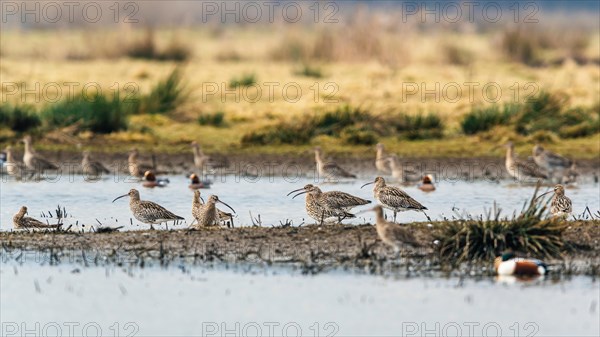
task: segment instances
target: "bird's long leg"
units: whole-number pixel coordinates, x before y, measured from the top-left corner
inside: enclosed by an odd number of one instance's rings
[[[154,228],[152,224],[150,226],[150,230],[154,230]]]
[[[427,217],[428,221],[432,221],[430,217],[425,213],[427,212],[422,211],[425,216]]]
[[[394,224],[396,221],[397,211],[394,211]]]
[[[324,223],[324,211],[323,209],[321,216],[320,225],[322,226]]]
[[[169,230],[168,226],[168,222],[165,222],[166,230],[168,231]]]

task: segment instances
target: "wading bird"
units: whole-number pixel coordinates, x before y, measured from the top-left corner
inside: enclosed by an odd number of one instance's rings
[[[22,178],[21,177],[22,169],[22,164],[17,162],[14,157],[12,152],[12,148],[10,145],[6,147],[5,152],[6,157],[5,160],[4,165],[6,168],[7,173],[11,176],[13,176],[18,179]]]
[[[216,203],[220,203],[231,209],[234,214],[235,210],[223,201],[219,200],[218,196],[214,195],[210,195],[206,203],[199,205],[193,204],[192,213],[197,223],[191,226],[191,228],[199,229],[203,227],[212,226],[218,226],[221,219],[219,211],[216,206]],[[196,193],[194,196],[194,204],[197,200],[199,201],[200,196],[199,191],[194,191],[199,194],[196,200]],[[233,217],[229,213],[230,218]],[[226,215],[228,213],[222,212]]]
[[[174,221],[176,222],[184,219],[183,217],[176,215],[163,207],[151,201],[140,200],[140,196],[139,191],[135,189],[131,189],[128,194],[123,195],[116,198],[112,201],[113,203],[118,199],[129,196],[130,200],[129,205],[133,216],[139,221],[146,224],[150,224],[152,230],[154,224],[159,224],[170,221]]]
[[[293,198],[303,194],[308,194],[305,201],[306,212],[309,216],[317,221],[322,225],[326,219],[335,218],[340,222],[346,218],[352,218],[355,216],[348,212],[354,207],[371,203],[371,201],[360,198],[344,192],[334,191],[322,192],[320,188],[311,184],[307,184],[302,188],[291,191],[288,195],[298,192]]]
[[[397,155],[394,154],[384,159],[389,163],[391,169],[392,175],[393,180],[405,184],[412,183],[416,182],[420,180],[418,173],[412,170],[409,170],[404,167]]]
[[[552,191],[549,191],[537,197],[540,198],[546,194],[554,192],[554,196],[552,198],[550,211],[553,216],[558,217],[567,217],[572,211],[572,201],[565,194],[564,185],[556,184]]]
[[[325,162],[323,157],[321,147],[314,147],[315,154],[315,158],[317,171],[320,177],[322,177],[326,180],[342,178],[356,178],[356,175],[350,173],[342,168],[334,162]]]
[[[562,176],[566,171],[572,168],[574,169],[574,164],[571,160],[564,157],[553,152],[546,150],[539,144],[534,146],[533,151],[532,149],[534,162],[540,167],[547,171],[550,177],[554,177],[557,172]]]
[[[431,220],[425,212],[428,209],[397,187],[387,185],[383,177],[376,177],[376,179],[372,182],[367,183],[361,186],[361,188],[371,184],[375,184],[374,189],[373,187],[374,196],[382,206],[393,211],[394,215],[394,223],[396,220],[397,212],[409,211],[410,210],[422,212],[430,222]]]
[[[378,236],[382,242],[390,246],[398,253],[402,246],[406,245],[415,248],[420,247],[420,245],[413,233],[406,228],[398,224],[386,221],[384,215],[384,211],[381,205],[377,205],[372,209],[376,215],[376,229]]]
[[[536,164],[528,164],[517,159],[514,150],[514,145],[512,142],[508,142],[508,143],[504,145],[507,149],[505,162],[505,166],[510,176],[516,180],[520,182],[527,180],[529,178],[538,178],[547,179],[547,176],[540,171]]]
[[[133,148],[129,153],[128,162],[128,170],[131,176],[138,178],[142,177],[144,172],[148,171],[153,169],[153,167],[149,165],[139,163],[138,160],[139,152],[137,148]]]
[[[195,220],[202,219],[204,215],[204,201],[201,197],[201,191],[195,190],[193,195],[192,210],[192,214]],[[234,227],[233,220],[233,214],[225,212],[217,208],[218,218],[218,223],[227,225],[229,227]],[[226,222],[229,221],[229,224]]]
[[[110,171],[101,163],[97,161],[92,161],[89,151],[84,151],[82,159],[82,164],[81,162],[83,172],[86,176],[97,177],[101,175],[110,173]]]
[[[63,224],[52,224],[52,225],[44,223],[36,219],[30,217],[26,217],[27,211],[27,206],[22,206],[18,212],[14,215],[13,219],[13,223],[14,229],[56,229],[60,228]]]
[[[378,171],[388,174],[390,171],[390,169],[387,164],[384,145],[382,143],[378,143],[376,146],[376,158],[375,165]]]
[[[35,152],[32,145],[32,141],[30,136],[25,136],[22,141],[25,145],[25,149],[23,157],[23,161],[27,169],[34,172],[41,173],[47,170],[58,170],[58,167]]]

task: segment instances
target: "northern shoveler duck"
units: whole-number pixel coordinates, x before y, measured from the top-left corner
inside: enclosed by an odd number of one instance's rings
[[[210,188],[211,183],[209,180],[201,181],[199,177],[194,173],[192,173],[189,177],[190,181],[190,185],[188,187],[192,190],[202,189],[206,188]]]
[[[421,183],[418,187],[421,190],[425,192],[430,192],[435,191],[436,188],[433,183],[433,176],[430,174],[424,176]]]
[[[157,179],[155,175],[152,171],[149,170],[144,173],[143,181],[144,181],[142,185],[145,187],[149,188],[160,187],[164,187],[168,185],[169,181],[168,179]]]
[[[541,261],[536,259],[518,258],[512,253],[505,253],[495,258],[494,267],[497,274],[501,276],[517,275],[522,276],[526,276],[545,275],[547,272],[547,266]]]

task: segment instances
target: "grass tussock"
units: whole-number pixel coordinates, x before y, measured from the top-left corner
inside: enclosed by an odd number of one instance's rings
[[[550,138],[573,138],[586,137],[600,132],[600,103],[589,108],[579,107],[569,107],[569,97],[563,94],[542,91],[524,103],[517,104],[493,105],[483,108],[474,108],[464,116],[461,122],[461,127],[464,134],[471,135],[487,131],[498,125],[509,126],[519,135],[537,138],[543,137]]]
[[[197,121],[199,125],[206,126],[222,127],[225,126],[225,119],[224,121],[225,113],[222,111],[218,111],[214,113],[203,113],[198,117]]]
[[[546,217],[547,207],[535,200],[538,188],[532,198],[526,205],[520,215],[516,216],[511,219],[501,219],[501,210],[495,208],[486,215],[486,219],[481,218],[449,222],[443,226],[440,232],[435,235],[439,243],[439,253],[443,258],[456,263],[477,260],[486,260],[491,261],[494,257],[507,250],[517,251],[540,258],[560,256],[562,250],[564,246],[562,235],[568,224],[563,220]]]
[[[132,104],[120,99],[120,95],[115,95],[111,97],[99,94],[89,96],[81,94],[70,99],[59,102],[55,104],[49,105],[42,109],[41,115],[46,127],[50,128],[76,125],[79,131],[91,131],[97,133],[105,134],[128,129],[128,116],[131,110]]]
[[[512,117],[517,113],[519,106],[515,104],[506,104],[502,106],[495,105],[479,108],[474,108],[464,116],[461,122],[461,127],[464,133],[470,135],[489,130],[496,125],[505,125],[509,124]]]
[[[160,114],[170,113],[176,110],[179,106],[187,101],[189,95],[183,80],[181,69],[176,68],[165,78],[157,83],[151,90],[148,95],[140,97],[140,104],[136,112],[137,113]]]
[[[32,129],[34,129],[41,125],[41,120],[34,107],[29,105],[18,105],[2,104],[0,107],[0,124],[7,127],[16,132],[26,132]]]
[[[274,125],[268,126],[258,130],[246,133],[242,138],[242,145],[288,144],[297,145],[307,144],[315,137],[323,135],[341,139],[345,144],[354,145],[373,145],[378,141],[379,137],[396,135],[402,139],[428,139],[441,137],[443,129],[443,124],[439,116],[435,114],[420,115],[409,115],[394,113],[383,115],[375,115],[362,108],[345,105],[333,110],[296,120],[292,122],[282,121]]]
[[[307,77],[312,78],[321,78],[323,77],[323,73],[321,69],[321,68],[308,64],[303,64],[300,69],[299,69],[294,72],[295,75]]]
[[[229,87],[233,89],[233,88],[244,87],[248,87],[253,85],[256,84],[256,75],[252,73],[250,74],[245,74],[239,77],[232,78],[229,83]]]
[[[130,43],[125,49],[124,54],[131,58],[164,61],[173,61],[180,62],[188,60],[192,55],[191,49],[177,38],[173,38],[165,48],[161,49],[158,48],[155,35],[154,30],[148,29],[143,37]]]

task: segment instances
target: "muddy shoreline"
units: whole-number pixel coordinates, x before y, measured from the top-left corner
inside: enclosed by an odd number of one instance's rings
[[[120,265],[175,264],[180,265],[190,264],[210,265],[249,264],[263,266],[289,266],[300,269],[304,273],[317,273],[322,271],[343,269],[375,274],[390,273],[396,274],[408,272],[414,275],[460,275],[467,271],[469,275],[492,275],[491,261],[471,261],[456,268],[440,257],[433,242],[437,231],[444,224],[436,223],[430,226],[424,222],[410,225],[423,247],[416,249],[405,248],[399,256],[378,240],[375,228],[371,225],[342,225],[291,227],[250,227],[230,229],[209,229],[197,231],[178,230],[134,231],[106,233],[22,232],[0,232],[2,261],[13,260],[20,262],[31,260],[44,263],[77,262],[85,264],[113,263]],[[555,274],[569,274],[600,275],[600,221],[577,221],[572,223],[563,235],[565,246],[562,259],[546,260]]]
[[[211,155],[211,163],[207,173],[214,176],[234,175],[239,176],[281,176],[285,177],[314,176],[315,172],[314,156],[310,154],[301,155],[271,154],[235,154],[230,156],[218,155]],[[437,180],[458,181],[466,181],[480,179],[495,181],[509,178],[504,166],[504,158],[494,157],[451,158],[405,157],[400,159],[403,168],[409,171],[418,172],[422,175],[431,173]],[[141,153],[139,162],[155,167],[160,174],[179,174],[186,175],[197,170],[193,164],[193,158],[192,153],[162,154]],[[73,174],[81,174],[81,153],[57,151],[53,152],[38,152],[46,158],[60,166],[60,175]],[[330,158],[357,175],[370,178],[377,174],[374,162],[374,157],[347,157],[337,156]],[[128,172],[127,153],[93,153],[93,160],[100,161],[114,174],[122,174]],[[587,159],[576,161],[578,171],[585,180],[597,181],[600,171],[600,160]],[[14,155],[19,161],[22,156],[22,152],[14,151]],[[54,176],[58,173],[49,171],[47,176]]]

